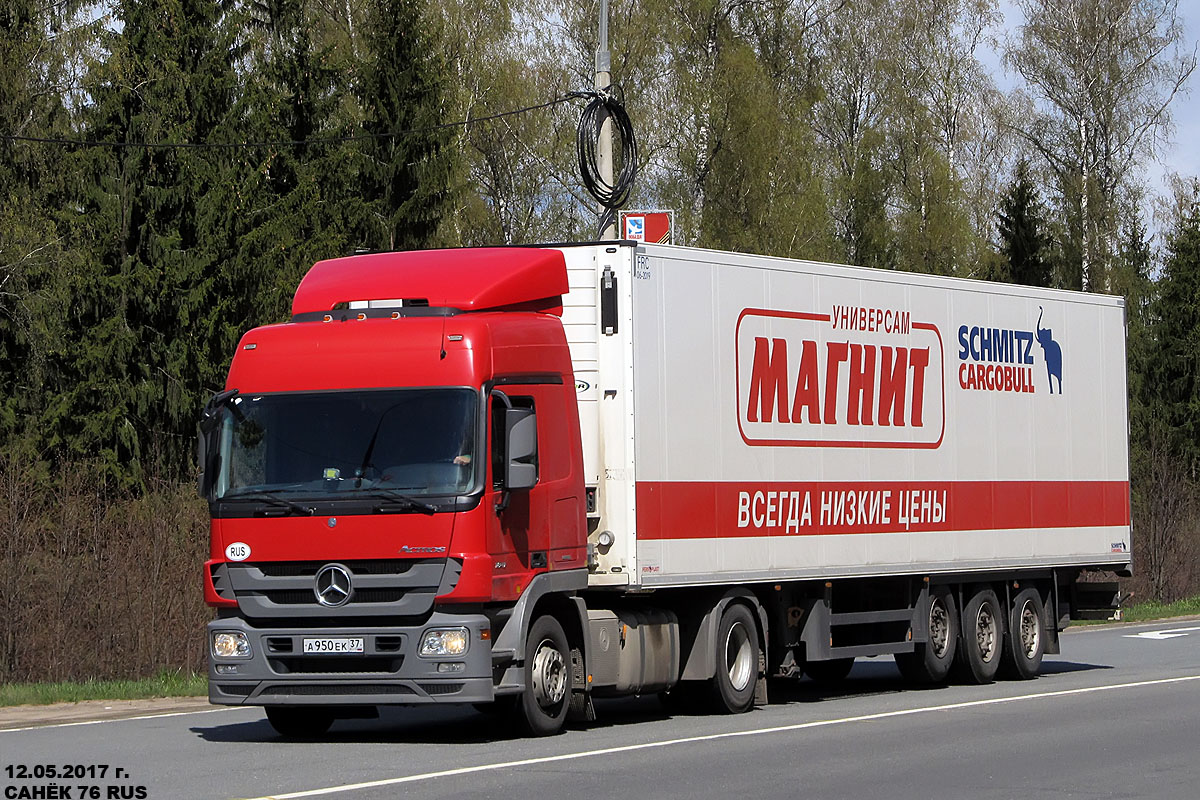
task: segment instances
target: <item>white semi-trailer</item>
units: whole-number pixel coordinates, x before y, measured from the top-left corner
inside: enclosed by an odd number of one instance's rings
[[[945,681],[954,663],[967,681],[1033,677],[1069,619],[1115,603],[1114,583],[1079,579],[1089,572],[1130,573],[1131,559],[1123,304],[1119,298],[676,247],[616,243],[381,254],[317,263],[297,290],[291,323],[248,332],[234,359],[226,389],[205,410],[205,491],[215,517],[205,596],[219,611],[210,628],[210,697],[217,703],[266,705],[273,724],[285,733],[310,733],[381,704],[472,703],[511,708],[533,734],[556,732],[570,711],[590,717],[593,696],[666,692],[668,698],[703,698],[732,713],[765,701],[769,677],[844,678],[856,657],[893,653],[903,675],[920,683]]]

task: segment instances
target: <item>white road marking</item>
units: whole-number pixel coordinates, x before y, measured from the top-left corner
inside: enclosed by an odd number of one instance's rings
[[[107,719],[99,719],[60,723],[56,723],[15,728],[0,728],[0,734],[76,726],[82,726],[106,723],[131,721],[170,717],[195,714],[207,714],[225,711],[242,710],[259,707],[237,706],[229,706],[209,709],[151,714],[129,717],[122,717]]]
[[[1192,632],[1200,631],[1200,627],[1188,627],[1186,628],[1176,628],[1153,631],[1147,631],[1135,634],[1126,634],[1123,638],[1137,638],[1153,640],[1164,640],[1174,638],[1187,636]]]
[[[557,755],[494,763],[344,785],[259,797],[252,800],[292,800],[417,782],[441,778],[601,756],[701,742],[803,730],[859,722],[874,721],[926,713],[949,711],[1023,701],[1180,683],[1200,680],[1200,674],[1180,677],[1056,691],[914,708],[849,717],[814,721],[789,725],[680,738]]]

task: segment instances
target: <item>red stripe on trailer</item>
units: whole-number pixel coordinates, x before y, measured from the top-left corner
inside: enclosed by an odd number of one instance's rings
[[[1130,526],[1129,481],[798,482],[646,482],[636,483],[638,539],[647,540],[732,538],[736,537],[948,531],[1113,527]]]

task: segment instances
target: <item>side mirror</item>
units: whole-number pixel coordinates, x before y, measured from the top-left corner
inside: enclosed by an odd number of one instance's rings
[[[197,425],[197,445],[196,450],[198,470],[197,489],[198,493],[201,498],[207,499],[211,486],[211,480],[207,462],[208,441],[206,433],[202,426]]]
[[[537,483],[538,465],[536,412],[531,408],[505,408],[504,413],[505,446],[503,451],[506,455],[504,481],[504,487],[508,490],[530,489]]]
[[[202,410],[197,429],[197,462],[199,470],[197,489],[200,496],[205,499],[209,499],[215,478],[219,448],[216,439],[219,428],[218,412],[221,407],[231,402],[238,394],[237,388],[221,392],[211,397]]]
[[[197,462],[199,473],[197,481],[197,490],[201,498],[210,500],[219,467],[219,448],[218,441],[220,429],[214,425],[206,425],[202,424],[197,426]]]

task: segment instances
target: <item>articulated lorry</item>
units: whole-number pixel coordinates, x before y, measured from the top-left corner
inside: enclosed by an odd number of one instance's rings
[[[892,655],[904,678],[920,684],[1034,677],[1070,619],[1114,606],[1117,576],[1132,568],[1123,301],[1111,297],[632,242],[385,253],[319,261],[298,285],[289,322],[252,329],[237,345],[225,390],[208,401],[200,425],[201,491],[211,508],[211,553],[204,569],[204,595],[217,614],[208,627],[210,700],[215,704],[260,705],[281,735],[319,735],[337,718],[372,715],[383,705],[466,704],[511,714],[532,735],[553,734],[567,718],[594,719],[593,698],[654,693],[732,714],[765,702],[773,679],[844,679],[858,657]]]

